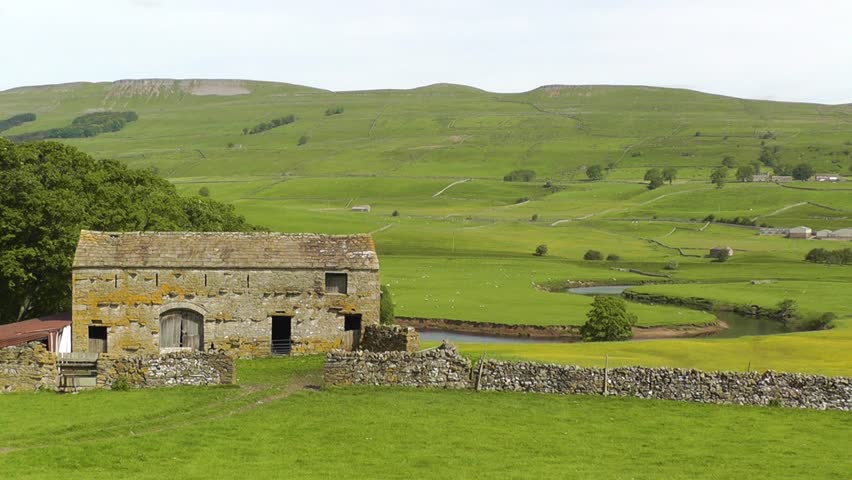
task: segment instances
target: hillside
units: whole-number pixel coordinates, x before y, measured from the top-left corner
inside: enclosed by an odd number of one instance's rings
[[[709,217],[779,227],[805,226],[833,229],[852,227],[852,196],[848,184],[735,182],[731,171],[722,190],[707,182],[709,173],[725,159],[740,166],[756,162],[762,147],[776,150],[781,163],[811,163],[817,171],[849,173],[852,162],[852,107],[745,100],[679,89],[607,86],[546,86],[525,93],[499,94],[459,85],[439,84],[408,90],[334,92],[287,84],[232,80],[164,80],[160,79],[29,87],[0,92],[0,120],[31,112],[38,117],[2,132],[4,136],[69,126],[77,117],[98,111],[135,112],[138,118],[107,134],[62,140],[98,157],[118,158],[134,167],[153,167],[189,196],[202,192],[232,205],[252,223],[282,232],[373,233],[381,260],[382,282],[391,286],[400,316],[543,326],[582,325],[592,298],[561,293],[568,282],[619,284],[666,282],[653,290],[674,297],[706,296],[718,304],[748,304],[770,309],[786,298],[798,301],[803,315],[838,314],[840,328],[827,334],[833,341],[846,342],[852,303],[836,293],[852,280],[848,266],[805,263],[804,258],[816,242],[759,235],[755,227],[702,222]],[[713,314],[684,307],[630,303],[641,327],[702,326],[717,322]],[[641,181],[648,167],[677,167],[676,181],[651,190]],[[718,339],[715,348],[725,345],[737,365],[755,360],[753,344]],[[672,357],[658,342],[648,341],[634,347],[663,365]],[[705,257],[710,247],[730,244],[736,254],[724,264]],[[791,334],[779,353],[795,356],[810,336]],[[603,181],[588,182],[585,168],[594,164],[609,167]],[[533,181],[502,181],[513,170],[534,170]],[[574,347],[560,345],[550,358],[576,358]],[[608,261],[582,260],[589,249],[599,250]],[[352,213],[351,205],[371,204],[370,213]],[[687,340],[666,347],[686,351],[694,344]],[[541,244],[549,246],[546,256],[532,255]],[[828,249],[847,245],[818,243]]]
[[[120,158],[135,166],[152,166],[168,177],[254,175],[381,175],[390,176],[500,178],[513,169],[534,169],[540,178],[567,180],[584,178],[584,167],[595,164],[611,166],[610,179],[640,179],[648,167],[678,166],[681,178],[706,179],[707,169],[716,165],[727,155],[744,164],[757,160],[761,143],[779,147],[781,160],[788,163],[810,162],[819,171],[848,172],[852,161],[852,107],[745,100],[678,89],[605,86],[545,86],[526,93],[498,94],[458,85],[440,84],[408,90],[333,92],[288,84],[233,80],[159,80],[154,79],[17,88],[0,93],[0,119],[27,112],[35,113],[38,119],[3,132],[3,136],[65,126],[75,117],[98,110],[135,111],[140,120],[120,131],[91,138],[66,140],[95,156]],[[257,135],[242,135],[242,129],[292,113],[298,121]],[[326,116],[324,111],[333,106],[343,106],[344,114]],[[308,141],[299,147],[299,137]]]

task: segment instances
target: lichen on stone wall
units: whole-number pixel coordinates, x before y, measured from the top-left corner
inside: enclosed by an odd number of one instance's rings
[[[43,389],[55,390],[58,381],[56,359],[54,355],[50,352],[39,342],[32,342],[27,344],[0,348],[0,393],[36,391]]]

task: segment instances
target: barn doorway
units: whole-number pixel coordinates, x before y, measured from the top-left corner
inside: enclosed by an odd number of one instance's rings
[[[271,339],[271,353],[274,355],[290,355],[292,348],[292,317],[288,316],[272,316]]]
[[[362,316],[361,314],[344,315],[344,349],[354,351],[360,348]]]
[[[93,353],[107,353],[107,327],[101,326],[88,326],[88,352]]]
[[[203,350],[204,342],[204,320],[202,315],[191,310],[181,309],[176,309],[165,312],[161,315],[160,326],[160,349],[175,348],[183,348],[195,350]]]

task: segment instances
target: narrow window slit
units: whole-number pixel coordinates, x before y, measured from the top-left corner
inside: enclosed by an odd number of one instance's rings
[[[250,275],[247,274],[246,279],[246,288],[250,288]]]
[[[207,287],[208,285],[208,278],[207,274],[204,274],[204,286]]]
[[[115,274],[114,277],[114,287],[117,288],[118,288],[118,281],[117,274]]]
[[[155,273],[155,286],[159,286],[159,274],[157,273]]]

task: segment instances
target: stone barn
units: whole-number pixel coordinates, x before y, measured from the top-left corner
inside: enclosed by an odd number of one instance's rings
[[[72,349],[76,352],[92,352],[125,355],[192,350],[222,349],[237,357],[302,354],[358,348],[363,326],[378,323],[380,298],[379,263],[371,235],[336,236],[313,234],[248,233],[186,233],[146,232],[116,233],[81,231],[72,270]]]

